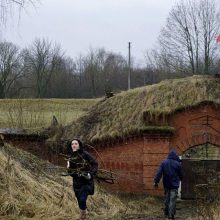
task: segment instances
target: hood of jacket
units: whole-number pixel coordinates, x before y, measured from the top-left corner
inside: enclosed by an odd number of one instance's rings
[[[179,157],[174,149],[173,149],[169,152],[168,156],[168,160],[169,159],[175,160],[180,162],[181,160],[180,161]]]

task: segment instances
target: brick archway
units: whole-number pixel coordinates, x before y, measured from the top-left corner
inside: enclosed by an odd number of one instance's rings
[[[220,135],[218,135],[210,133],[207,133],[202,135],[202,134],[195,137],[189,137],[182,141],[181,142],[180,144],[176,145],[172,145],[172,141],[170,144],[170,148],[172,148],[176,149],[176,150],[180,156],[184,154],[185,152],[191,148],[193,148],[199,145],[203,145],[208,143],[213,145],[218,146],[220,147]]]
[[[170,149],[176,149],[177,153],[181,155],[189,149],[199,145],[202,145],[208,143],[218,146],[220,146],[220,115],[219,106],[216,106],[211,103],[205,103],[207,104],[202,104],[195,107],[177,112],[169,116],[168,121],[169,125],[175,128],[175,132],[173,136],[169,137],[162,137],[154,138],[146,136],[144,139],[143,154],[143,182],[145,190],[149,194],[158,195],[162,195],[163,191],[162,184],[160,185],[159,190],[155,190],[153,186],[153,180],[156,172],[162,160],[166,159],[168,153]]]
[[[196,149],[198,146],[209,145],[210,145],[220,148],[220,144],[215,142],[209,141],[207,141],[203,143],[199,143],[193,146],[187,147],[185,151],[181,152],[183,153],[179,155],[181,156],[185,155],[184,154],[192,149]]]
[[[180,190],[182,199],[191,199],[196,198],[197,194],[196,187],[202,184],[215,184],[219,182],[218,178],[212,178],[217,175],[215,174],[220,172],[220,146],[207,141],[203,144],[199,144],[189,148],[183,153],[182,158],[182,162],[183,178]]]
[[[175,147],[177,151],[181,154],[189,148],[198,145],[204,144],[208,142],[216,145],[220,145],[220,113],[219,109],[214,105],[210,103],[206,103],[208,104],[198,106],[189,110],[175,114],[169,118],[169,124],[174,127],[176,131],[174,135],[170,141],[170,146]]]

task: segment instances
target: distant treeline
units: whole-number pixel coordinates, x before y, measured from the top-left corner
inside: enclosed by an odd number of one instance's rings
[[[85,55],[81,55],[74,59],[66,56],[59,45],[53,44],[47,40],[43,39],[36,39],[28,48],[22,49],[10,42],[0,42],[0,98],[56,98],[87,98],[103,96],[106,91],[111,91],[116,92],[127,89],[128,67],[126,58],[119,54],[109,52],[104,49],[92,49]],[[131,79],[131,86],[132,88],[154,83],[159,80],[159,76],[153,69],[139,68],[132,68]]]

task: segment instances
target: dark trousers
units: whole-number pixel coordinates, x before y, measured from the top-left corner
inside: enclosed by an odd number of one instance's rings
[[[172,219],[172,217],[173,219],[176,213],[176,203],[178,191],[177,189],[165,189],[165,198],[164,203],[165,207],[164,212],[165,215]]]
[[[80,209],[82,210],[86,210],[87,206],[86,207],[87,196],[88,198],[88,193],[87,192],[83,192],[81,193],[77,196],[76,196],[78,203]]]

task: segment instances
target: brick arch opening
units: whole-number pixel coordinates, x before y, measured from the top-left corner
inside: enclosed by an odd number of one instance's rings
[[[187,149],[192,147],[198,145],[204,144],[208,142],[214,145],[220,145],[220,110],[219,112],[220,107],[218,108],[212,104],[208,103],[209,104],[200,105],[192,109],[177,113],[171,116],[168,123],[176,129],[175,134],[171,137],[170,142],[170,146],[174,146],[178,151],[181,154],[187,150]]]
[[[176,149],[179,154],[179,155],[183,155],[186,151],[197,146],[207,144],[211,144],[215,146],[219,146],[220,148],[220,134],[217,134],[213,132],[209,132],[205,133],[205,131],[203,134],[195,135],[195,136],[192,134],[188,136],[184,139],[182,138],[177,141],[180,142],[176,144],[176,141],[174,145],[171,138],[170,147],[170,148],[172,147]]]
[[[213,175],[216,176],[216,174],[220,172],[220,145],[216,144],[212,144],[211,142],[206,142],[206,143],[193,146],[189,148],[183,153],[182,157],[183,180],[181,186],[181,198],[186,199],[190,199],[195,198],[198,196],[196,192],[197,187],[205,184],[206,185],[216,184],[216,178],[213,178]]]
[[[218,158],[220,159],[220,144],[207,141],[207,142],[202,143],[192,146],[191,146],[188,148],[180,155],[182,159],[188,160],[195,159],[202,159],[202,157],[207,159],[210,158],[210,159],[214,158]],[[199,148],[203,150],[203,154],[204,153],[208,154],[207,155],[195,154],[197,150],[198,152],[199,150]],[[219,152],[214,152],[211,154],[217,154],[215,155],[210,155],[210,150],[214,150],[215,149],[217,149]],[[206,151],[205,153],[204,151],[205,149]],[[212,149],[210,149],[211,147]]]
[[[175,128],[174,134],[166,137],[160,136],[156,137],[150,136],[145,136],[144,140],[143,153],[143,181],[145,189],[148,194],[159,195],[163,195],[163,188],[161,183],[159,189],[155,190],[152,183],[153,183],[155,174],[161,162],[166,159],[169,151],[174,148],[180,156],[189,150],[194,148],[199,145],[210,144],[220,147],[220,106],[213,105],[212,103],[202,103],[202,104],[183,110],[177,112],[169,116],[166,123]],[[187,176],[187,168],[185,173]],[[200,162],[204,164],[206,162]]]

